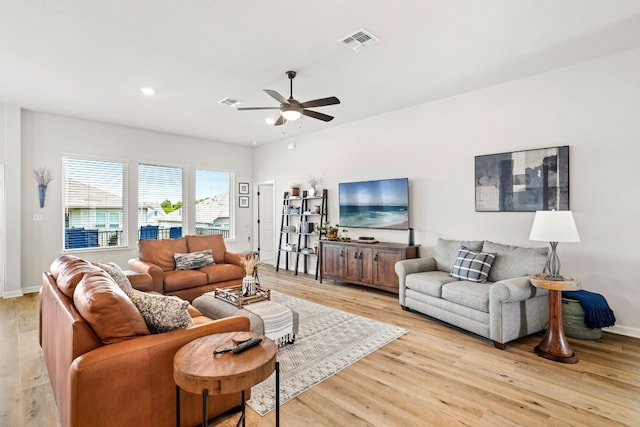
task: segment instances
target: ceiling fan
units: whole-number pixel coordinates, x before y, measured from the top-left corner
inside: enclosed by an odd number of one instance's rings
[[[286,74],[290,81],[290,97],[287,99],[276,91],[268,89],[264,89],[265,92],[280,103],[280,107],[246,107],[236,108],[239,110],[280,110],[280,117],[275,121],[274,126],[282,125],[287,121],[295,121],[303,115],[327,122],[331,121],[335,117],[308,109],[309,108],[340,104],[339,98],[331,97],[317,99],[301,103],[297,100],[293,98],[293,80],[296,76],[296,71],[287,71]]]

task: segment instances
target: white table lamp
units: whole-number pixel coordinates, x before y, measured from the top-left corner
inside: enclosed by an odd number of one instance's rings
[[[547,266],[549,274],[546,278],[548,280],[558,280],[560,281],[564,279],[560,274],[560,262],[556,250],[558,242],[580,242],[580,237],[571,211],[536,211],[529,238],[530,240],[539,241],[546,241],[550,243],[551,248],[551,252],[548,257]]]

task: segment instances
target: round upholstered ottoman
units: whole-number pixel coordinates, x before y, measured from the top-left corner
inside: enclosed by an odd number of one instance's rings
[[[578,301],[566,298],[562,298],[562,309],[563,323],[565,335],[574,338],[589,340],[597,340],[601,338],[603,334],[601,328],[591,329],[586,326],[584,320],[584,310]]]
[[[215,297],[215,292],[207,292],[193,300],[192,305],[200,311],[204,315],[212,319],[218,319],[233,316],[244,316],[249,318],[250,322],[250,331],[260,335],[265,335],[265,328],[263,319],[258,315],[243,308],[239,308],[232,304],[221,299]],[[294,337],[298,334],[299,326],[299,314],[295,310],[288,308],[292,316],[292,334]],[[281,307],[285,307],[283,304],[277,304]]]

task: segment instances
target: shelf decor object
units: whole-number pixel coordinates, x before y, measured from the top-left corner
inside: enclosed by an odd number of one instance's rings
[[[477,156],[475,158],[475,212],[531,212],[543,210],[569,210],[569,146],[555,147]]]
[[[53,178],[53,174],[51,170],[45,167],[39,167],[33,169],[33,175],[38,184],[39,200],[40,209],[44,207],[47,187]]]
[[[545,241],[549,242],[551,249],[545,270],[549,273],[544,279],[549,280],[563,281],[564,279],[560,274],[560,261],[556,251],[557,246],[559,242],[580,242],[579,234],[571,211],[537,211],[535,215],[530,234],[529,239],[536,241]]]

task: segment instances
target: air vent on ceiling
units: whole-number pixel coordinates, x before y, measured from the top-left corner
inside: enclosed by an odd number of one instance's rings
[[[217,102],[219,103],[219,104],[228,106],[233,108],[237,107],[240,103],[239,101],[231,98],[226,97]]]
[[[368,47],[380,41],[380,39],[371,33],[366,30],[362,28],[358,30],[353,33],[343,37],[338,40],[342,45],[356,52],[363,48]]]

